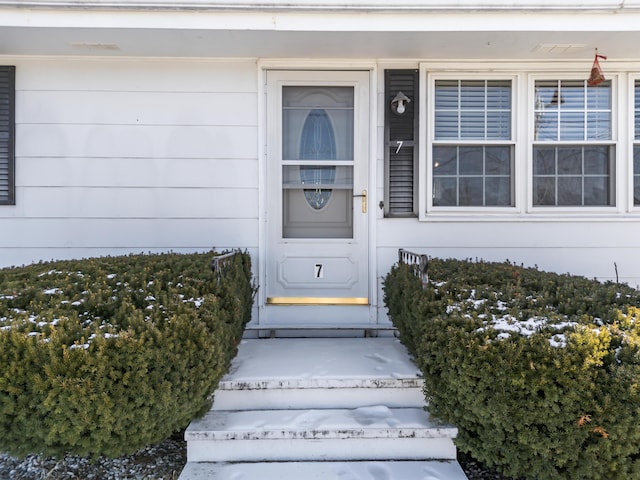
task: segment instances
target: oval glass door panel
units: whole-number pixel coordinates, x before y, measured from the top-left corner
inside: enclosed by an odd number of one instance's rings
[[[300,160],[335,160],[336,154],[336,147],[334,130],[329,117],[325,109],[315,109],[310,111],[304,122],[300,147]],[[302,183],[314,186],[314,188],[304,189],[304,194],[308,204],[317,211],[325,207],[331,197],[332,191],[331,187],[335,179],[335,166],[305,166],[300,166],[300,179]]]
[[[353,137],[354,93],[352,87],[284,86],[283,91],[283,232],[283,238],[353,238],[353,160],[354,156]]]

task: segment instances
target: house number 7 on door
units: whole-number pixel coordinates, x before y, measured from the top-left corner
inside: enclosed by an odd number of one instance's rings
[[[314,265],[314,277],[319,279],[322,278],[323,278],[324,271],[323,270],[323,264],[320,264],[318,263]]]

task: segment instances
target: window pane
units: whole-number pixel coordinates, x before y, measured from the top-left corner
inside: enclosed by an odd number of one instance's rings
[[[594,112],[592,113],[588,113],[587,118],[587,140],[607,140],[611,138],[611,117],[609,112]]]
[[[461,81],[460,94],[461,109],[466,110],[472,109],[485,111],[485,81]]]
[[[535,84],[536,108],[539,109],[546,109],[557,105],[557,101],[559,90],[559,83],[556,81],[537,81]]]
[[[499,80],[497,81],[487,81],[487,108],[490,110],[511,110],[511,82]]]
[[[512,103],[512,84],[510,80],[435,80],[435,93],[434,130],[437,143],[432,146],[433,206],[512,206],[513,174],[513,145],[506,145],[512,135],[511,107]],[[453,145],[454,140],[472,140],[478,142],[490,140],[501,144],[489,146],[478,143],[470,146],[468,141],[463,144]],[[441,145],[447,140],[450,145]]]
[[[610,83],[608,81],[596,86],[587,86],[587,110],[611,110],[611,92]]]
[[[459,94],[458,89],[458,81],[454,80],[450,81],[446,80],[439,80],[434,84],[436,85],[435,94],[435,106],[436,110],[441,110],[448,109],[457,111],[459,106],[458,103]]]
[[[349,166],[343,166],[305,165],[285,165],[282,173],[283,177],[282,181],[284,188],[304,188],[310,185],[314,187],[324,187],[345,189],[351,187],[353,183],[353,167]]]
[[[584,110],[585,104],[585,81],[561,81],[560,83],[559,98],[560,108],[565,109]]]
[[[483,181],[482,177],[460,177],[459,182],[459,206],[483,206]]]
[[[503,206],[511,204],[511,190],[510,179],[507,177],[487,177],[485,181],[485,205],[490,206]]]
[[[582,174],[582,148],[562,148],[558,150],[558,175],[578,174]]]
[[[353,110],[354,100],[354,87],[285,86],[282,91],[283,99],[283,160],[353,160],[354,116]]]
[[[575,81],[537,81],[534,110],[535,120],[535,140],[546,141],[558,141],[610,140],[612,138],[611,83],[607,82],[593,87],[587,87],[585,80]]]
[[[457,206],[457,182],[456,178],[443,177],[434,178],[433,185],[433,206]]]
[[[459,147],[459,175],[483,175],[483,151],[482,147]]]
[[[584,148],[584,164],[585,174],[590,175],[610,175],[609,166],[609,147],[605,146],[590,146]]]
[[[547,140],[558,140],[558,111],[541,111],[536,113],[535,126],[535,139],[544,141]]]
[[[534,175],[556,175],[556,149],[552,147],[534,147],[533,170]]]
[[[460,195],[459,205],[468,207],[473,206],[479,206],[483,204],[482,191],[482,177],[460,177],[460,190],[459,197]]]
[[[485,139],[485,115],[484,111],[468,111],[462,113],[460,132],[460,138],[464,139],[479,140]]]
[[[613,178],[615,171],[613,147],[594,143],[612,139],[612,100],[611,81],[594,87],[588,86],[586,80],[570,80],[548,81],[535,81],[534,140],[539,143],[533,146],[533,204],[537,206],[573,206],[596,205],[605,206],[614,204],[614,185]],[[554,142],[572,142],[574,145],[559,145]]]
[[[533,201],[534,205],[544,206],[555,205],[555,193],[556,177],[534,177],[533,182]]]
[[[511,122],[511,115],[510,111],[487,111],[486,126],[486,138],[498,140],[510,138]]]
[[[558,205],[567,206],[571,206],[582,205],[582,186],[581,177],[557,177],[558,193],[557,191],[558,199]]]
[[[457,147],[433,147],[433,176],[446,175],[457,175]]]
[[[308,86],[285,86],[283,89],[283,108],[326,108],[333,107],[350,108],[354,106],[353,87],[332,87],[322,86],[318,87]]]
[[[511,172],[511,155],[510,157],[511,148],[506,146],[504,147],[485,147],[485,173],[488,175],[503,175],[510,176]]]
[[[614,195],[612,178],[614,173],[613,157],[614,159],[613,147],[604,145],[575,146],[543,147],[534,147],[533,176],[534,191],[533,196],[533,202],[535,206],[557,205],[572,206],[595,205],[605,206],[614,204]]]
[[[495,81],[474,80],[454,81],[443,81],[437,80],[435,84],[435,110],[434,114],[435,124],[435,139],[440,140],[452,139],[469,140],[511,140],[511,82],[503,80]]]
[[[584,140],[585,132],[585,121],[583,112],[568,112],[563,110],[560,115],[560,140]]]
[[[433,146],[433,206],[512,206],[512,146],[495,146],[487,147],[480,145],[472,146]]]
[[[598,177],[585,177],[584,182],[584,205],[607,205],[609,202],[609,182],[608,177],[604,176]]]
[[[436,113],[435,122],[435,137],[438,139],[459,139],[459,133],[458,129],[459,125],[459,119],[458,112],[441,111]]]

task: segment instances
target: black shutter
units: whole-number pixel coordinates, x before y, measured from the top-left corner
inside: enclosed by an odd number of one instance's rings
[[[14,143],[15,121],[15,67],[11,66],[0,66],[0,205],[15,205],[14,188]]]
[[[409,70],[385,70],[385,199],[384,208],[386,216],[417,216],[417,194],[418,132],[418,122],[419,92],[418,83],[419,73],[417,69]],[[391,111],[391,102],[399,92],[403,93],[412,101],[406,105],[406,110],[401,116]]]

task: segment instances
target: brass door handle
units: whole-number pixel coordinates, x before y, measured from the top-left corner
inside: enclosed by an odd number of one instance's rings
[[[353,196],[354,198],[359,197],[363,198],[362,199],[362,213],[366,213],[367,211],[367,190],[363,189],[361,194],[354,194]]]

